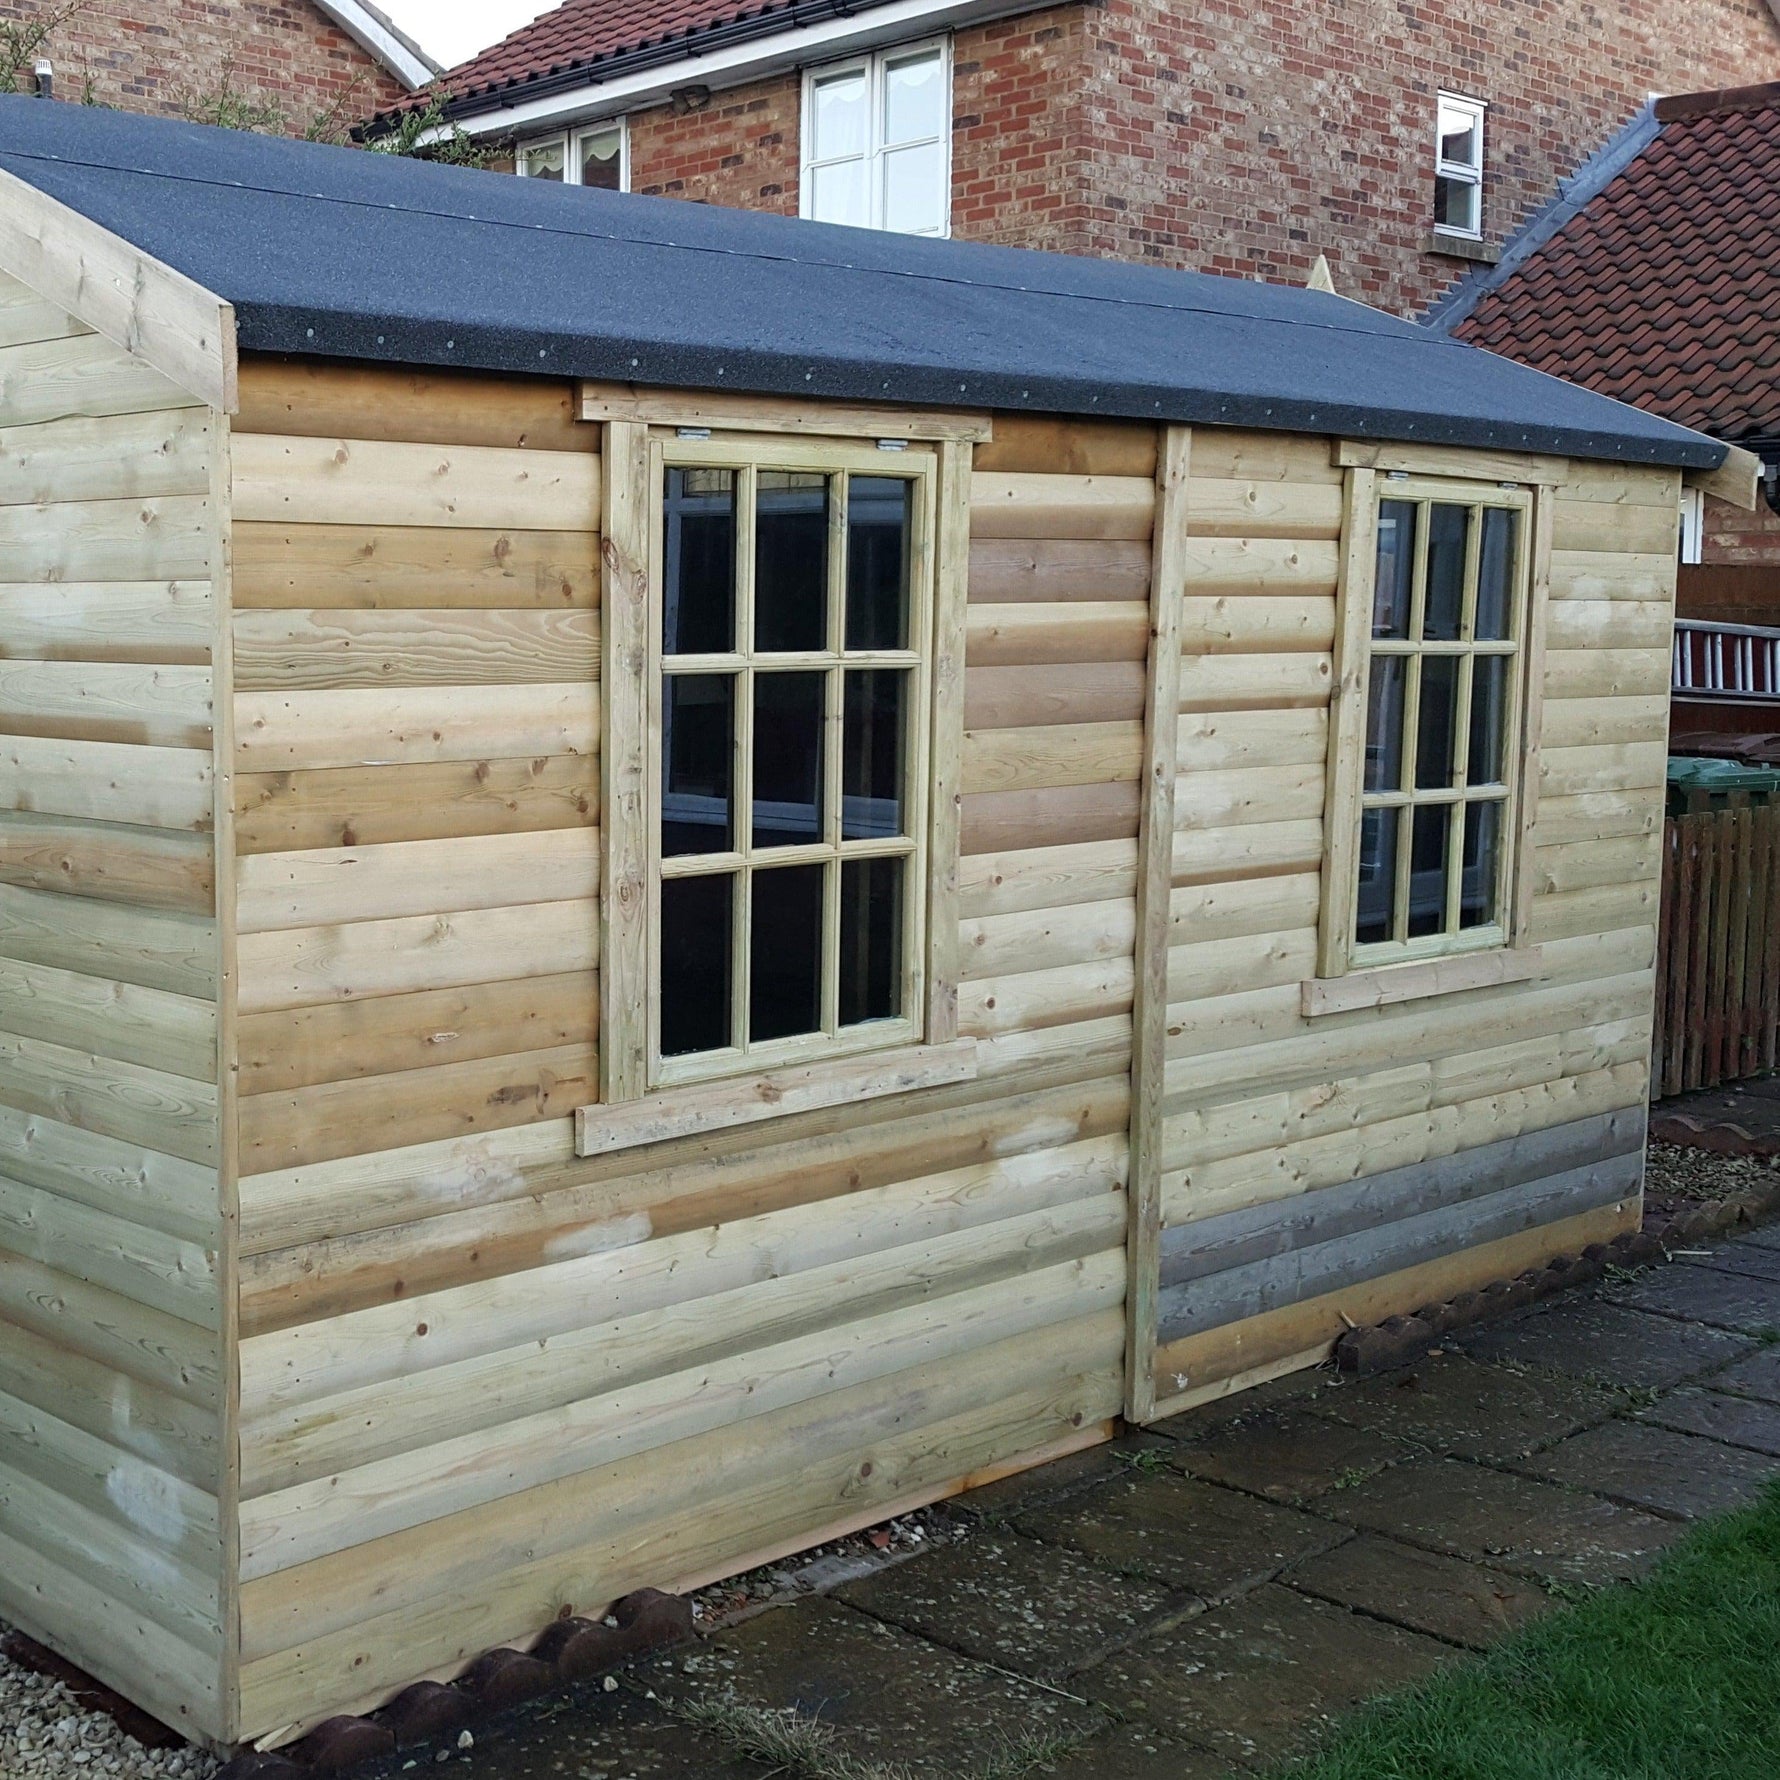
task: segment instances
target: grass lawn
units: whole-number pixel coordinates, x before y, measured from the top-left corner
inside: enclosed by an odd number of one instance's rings
[[[1285,1768],[1278,1780],[1775,1780],[1780,1774],[1780,1484],[1758,1506],[1701,1526],[1645,1580],[1588,1596],[1569,1610],[1555,1612],[1477,1661],[1457,1664],[1419,1688],[1368,1707],[1342,1728],[1320,1756]]]

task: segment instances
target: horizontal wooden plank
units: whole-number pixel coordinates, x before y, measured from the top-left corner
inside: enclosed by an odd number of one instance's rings
[[[1326,757],[1328,726],[1326,710],[1313,709],[1287,712],[1192,713],[1181,716],[1177,732],[1177,760],[1180,773],[1188,778],[1207,773],[1319,765]]]
[[[1320,436],[1202,426],[1195,428],[1192,443],[1191,471],[1194,478],[1226,477],[1241,480],[1267,480],[1339,486],[1344,479],[1343,472],[1335,465],[1329,440]]]
[[[1239,937],[1173,943],[1167,954],[1166,990],[1170,1006],[1203,1002],[1222,996],[1288,984],[1299,984],[1315,972],[1316,934],[1313,926]]]
[[[1365,468],[1416,475],[1456,477],[1478,482],[1559,485],[1570,482],[1573,472],[1570,462],[1562,457],[1417,443],[1340,440],[1334,446],[1334,461],[1345,468]]]
[[[1617,931],[1629,931],[1656,924],[1660,902],[1661,880],[1654,875],[1640,879],[1624,880],[1594,887],[1546,891],[1534,897],[1525,930],[1528,943],[1539,944]]]
[[[196,664],[209,662],[215,622],[210,585],[207,581],[85,582],[0,583],[0,629],[9,658],[41,661]]]
[[[1539,830],[1535,827],[1533,884],[1535,896],[1653,881],[1661,876],[1662,842],[1657,832],[1617,838],[1539,845]]]
[[[1112,899],[1127,899],[1136,893],[1135,841],[1123,839],[970,856],[960,864],[960,913],[967,920],[1024,911],[1044,911]]]
[[[1021,472],[977,472],[972,475],[970,493],[970,526],[972,538],[1067,539],[1149,539],[1153,526],[1156,495],[1153,481],[1146,477],[1048,475]]]
[[[1134,660],[1049,666],[975,667],[966,671],[964,723],[969,730],[1034,728],[1039,726],[1117,722],[1143,723],[1146,677],[1144,663]]]
[[[1193,535],[1244,538],[1258,537],[1337,540],[1342,530],[1343,501],[1341,488],[1335,484],[1287,482],[1274,478],[1233,479],[1195,476],[1189,483],[1186,500],[1190,531]]]
[[[969,607],[967,615],[967,657],[970,668],[1145,660],[1149,633],[1148,603],[1055,601],[1026,604],[1004,603]]]
[[[259,523],[392,525],[597,532],[600,522],[600,461],[596,454],[365,440],[318,440],[236,431],[231,442],[233,507],[238,519]]]
[[[962,783],[966,795],[1048,787],[1110,784],[1136,781],[1142,771],[1143,725],[1142,720],[965,732]]]
[[[235,683],[242,690],[546,683],[596,678],[599,670],[598,615],[586,610],[469,610],[449,608],[357,611],[311,608],[237,613],[234,619]]]
[[[1321,761],[1297,766],[1248,768],[1226,772],[1190,772],[1177,778],[1174,802],[1174,823],[1177,831],[1226,829],[1256,824],[1320,818],[1325,794],[1325,777]]]
[[[71,419],[35,426],[0,426],[0,506],[32,506],[73,501],[139,500],[166,495],[208,495],[214,438],[207,410],[186,407],[172,411]]]
[[[1562,488],[1563,499],[1615,504],[1672,507],[1679,497],[1683,472],[1667,467],[1580,460],[1572,460]]]
[[[583,827],[516,835],[458,835],[445,839],[248,855],[237,866],[237,917],[239,932],[249,934],[341,923],[590,898],[598,895],[600,866],[597,831]]]
[[[95,330],[19,281],[8,278],[0,282],[0,348],[93,334]]]
[[[101,1057],[137,1063],[196,1081],[215,1083],[218,1068],[217,1011],[213,1001],[0,956],[0,1031],[49,1041]]]
[[[964,854],[997,853],[1086,842],[1131,839],[1137,832],[1139,799],[1137,782],[977,793],[962,799],[961,848]]]
[[[216,1247],[222,1219],[216,1169],[60,1122],[53,1118],[0,1105],[0,1175],[199,1245]]]
[[[1151,548],[1147,540],[975,539],[970,546],[968,581],[970,603],[1042,603],[1055,600],[1100,602],[1147,601],[1151,578]]]
[[[213,736],[212,674],[208,666],[162,665],[0,659],[0,733],[7,734],[208,750]]]
[[[1328,653],[1186,656],[1181,662],[1178,686],[1178,709],[1183,713],[1296,710],[1327,707],[1333,692],[1332,656]]]
[[[1673,559],[1678,555],[1679,506],[1636,506],[1612,505],[1568,498],[1561,492],[1553,504],[1553,552],[1601,551],[1641,555],[1665,555]]]
[[[596,1049],[573,1045],[538,1052],[438,1064],[434,1067],[260,1094],[240,1104],[240,1152],[244,1169],[278,1170],[545,1121],[565,1120],[598,1097],[600,1082]]]
[[[1263,822],[1236,828],[1175,832],[1172,854],[1172,883],[1177,886],[1236,881],[1244,878],[1294,874],[1320,868],[1323,855],[1323,823],[1318,819]]]
[[[112,823],[84,822],[0,811],[0,883],[145,907],[208,916],[214,907],[214,848],[209,838],[125,827]]]
[[[1637,791],[1665,783],[1667,756],[1665,741],[1652,741],[1606,746],[1545,748],[1541,755],[1540,797],[1567,797],[1593,792]]]
[[[593,681],[565,684],[239,693],[235,702],[236,758],[241,771],[254,773],[501,758],[594,755],[598,749],[599,693]]]
[[[505,376],[354,361],[305,360],[247,354],[241,360],[236,425],[242,432],[326,438],[371,438],[412,443],[470,445],[517,449],[598,451],[602,430],[579,419],[577,386],[571,380]]]
[[[594,969],[598,962],[599,926],[597,905],[586,898],[240,935],[239,944],[239,1008],[243,1014],[336,1001]]]
[[[1202,597],[1190,595],[1182,600],[1181,647],[1185,656],[1259,654],[1308,651],[1326,653],[1332,648],[1335,634],[1335,599],[1320,595],[1301,597],[1283,595],[1265,599],[1237,596]]]
[[[439,1067],[444,1064],[572,1047],[589,1049],[598,1041],[598,974],[585,971],[241,1015],[237,1024],[240,1093],[244,1096]]]
[[[531,834],[567,828],[591,828],[598,821],[599,765],[596,757],[569,755],[237,775],[236,782],[236,844],[242,855],[312,849],[398,844],[459,836]]]
[[[1619,744],[1667,742],[1670,702],[1666,692],[1638,697],[1616,697],[1550,698],[1544,703],[1541,716],[1541,746],[1554,749],[1595,748]]]
[[[1531,945],[1475,951],[1371,969],[1358,969],[1344,976],[1326,979],[1306,979],[1303,985],[1303,1012],[1307,1019],[1348,1012],[1357,1008],[1389,1006],[1501,984],[1536,980],[1542,972],[1542,957],[1537,947]]]
[[[972,459],[975,470],[1154,478],[1157,458],[1156,428],[1141,423],[1087,419],[1077,417],[998,412],[992,416],[993,435],[977,443]]]
[[[1669,647],[1657,648],[1549,648],[1545,660],[1545,693],[1552,699],[1606,698],[1611,699],[1659,696],[1668,690],[1672,672]]]
[[[84,334],[12,346],[0,354],[0,409],[12,426],[39,424],[81,416],[100,418],[139,412],[197,406],[193,398],[157,371],[97,333]]]
[[[933,440],[974,440],[992,436],[993,426],[988,415],[954,410],[923,410],[887,404],[883,407],[736,392],[649,388],[627,383],[589,381],[581,384],[580,407],[582,418],[589,423],[633,422],[639,424],[815,436]]]
[[[966,918],[961,923],[959,946],[961,980],[971,981],[1019,971],[1041,971],[1132,956],[1135,939],[1135,902],[1127,895],[1108,900]]]
[[[972,1036],[986,1038],[1014,1032],[1027,1033],[1093,1021],[1131,1011],[1134,988],[1134,963],[1129,956],[1118,956],[1055,969],[1018,971],[1000,976],[968,979],[959,987],[959,1029]]]
[[[214,924],[209,920],[155,910],[119,907],[84,897],[0,885],[0,956],[214,1001],[218,963]]]
[[[1197,945],[1214,941],[1299,931],[1316,926],[1321,911],[1320,873],[1312,872],[1258,879],[1252,883],[1210,884],[1178,888],[1171,893],[1169,945]]]
[[[1604,648],[1669,650],[1673,641],[1674,608],[1668,600],[1590,599],[1571,598],[1553,601],[1546,615],[1547,646],[1556,650]]]
[[[1182,546],[1188,594],[1195,597],[1254,596],[1334,597],[1339,570],[1339,546],[1333,542],[1260,538],[1194,538]]]
[[[215,519],[207,497],[170,496],[141,500],[103,500],[0,508],[0,561],[8,584],[39,582],[129,582],[206,580],[210,577]]]
[[[547,610],[596,607],[600,580],[598,538],[587,532],[409,527],[375,524],[320,523],[294,526],[238,521],[233,526],[233,592],[235,609],[312,609],[505,608]]]
[[[0,809],[186,832],[207,832],[214,824],[211,755],[200,750],[48,738],[9,736],[0,739]]]
[[[1677,554],[1672,551],[1641,554],[1611,549],[1553,550],[1551,580],[1553,603],[1570,600],[1601,601],[1615,600],[1664,604],[1673,601],[1677,575]]]

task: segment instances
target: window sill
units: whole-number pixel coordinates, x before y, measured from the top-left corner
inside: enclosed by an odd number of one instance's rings
[[[1343,977],[1308,980],[1302,984],[1302,1011],[1306,1018],[1386,1006],[1487,987],[1533,980],[1542,974],[1542,951],[1536,946],[1477,952],[1358,970]]]
[[[917,1045],[886,1052],[781,1069],[742,1078],[671,1088],[630,1103],[585,1107],[576,1111],[576,1151],[580,1157],[595,1157],[685,1137],[709,1134],[769,1119],[972,1080],[977,1074],[976,1039],[964,1039],[941,1045]]]
[[[1490,266],[1498,264],[1501,258],[1501,250],[1483,239],[1450,232],[1435,228],[1431,232],[1425,247],[1425,252],[1441,256],[1462,259],[1469,262]]]

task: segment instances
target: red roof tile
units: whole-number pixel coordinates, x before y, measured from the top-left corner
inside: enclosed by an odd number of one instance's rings
[[[1485,294],[1453,331],[1460,338],[1726,439],[1780,435],[1780,85],[1662,101],[1656,111],[1662,128],[1648,146],[1548,242]]]

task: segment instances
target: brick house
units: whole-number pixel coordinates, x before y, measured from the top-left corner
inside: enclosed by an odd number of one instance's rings
[[[1657,92],[1780,78],[1780,0],[1202,0],[1168,8],[1143,0],[1040,6],[1013,0],[801,0],[738,6],[734,0],[570,0],[445,77],[456,121],[470,134],[513,145],[520,172],[822,218],[1301,282],[1323,252],[1342,292],[1398,313],[1417,314],[1478,260],[1490,261],[1525,217]]]
[[[220,94],[231,94],[258,119],[303,135],[317,120],[338,114],[347,123],[373,108],[396,104],[434,78],[438,65],[376,8],[362,0],[89,0],[80,5],[56,0],[0,0],[0,20],[27,55],[20,82],[63,99],[89,101],[128,111],[180,115],[214,106]],[[48,27],[40,43],[36,28]]]

